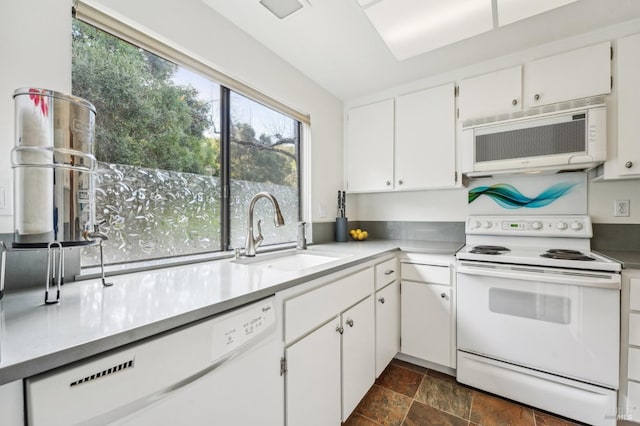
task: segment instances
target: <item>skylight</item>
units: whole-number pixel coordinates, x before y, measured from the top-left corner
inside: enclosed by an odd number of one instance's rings
[[[400,61],[422,54],[492,30],[499,26],[503,26],[573,2],[578,0],[494,0],[497,10],[494,12],[491,0],[358,0],[365,13],[396,59]],[[494,13],[497,18],[494,26]]]

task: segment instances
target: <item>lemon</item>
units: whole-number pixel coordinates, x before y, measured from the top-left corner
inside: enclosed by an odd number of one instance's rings
[[[368,236],[368,232],[366,231],[362,231],[363,240],[364,238],[365,240]]]

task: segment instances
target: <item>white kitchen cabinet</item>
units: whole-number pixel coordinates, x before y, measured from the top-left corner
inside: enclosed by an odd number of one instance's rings
[[[293,426],[302,424],[339,425],[341,420],[345,420],[375,381],[375,344],[374,269],[372,265],[361,269],[347,272],[332,279],[326,277],[279,294],[277,298],[283,300],[286,377],[287,424]]]
[[[342,419],[346,420],[369,389],[373,385],[375,378],[375,330],[373,294],[342,314],[342,402],[343,408]]]
[[[605,178],[619,178],[640,177],[640,119],[640,107],[638,101],[640,94],[640,33],[617,40],[617,80],[618,114],[617,118],[618,132],[617,141],[608,141],[614,144],[617,149],[611,149],[610,153],[614,154],[605,165]]]
[[[0,425],[7,426],[24,426],[24,409],[23,386],[22,380],[17,380],[0,386]]]
[[[609,41],[599,44],[578,49],[533,61],[526,65],[524,74],[526,101],[528,106],[533,107],[611,93],[611,45]]]
[[[341,387],[340,374],[340,345],[341,337],[338,330],[340,326],[340,318],[336,317],[326,324],[285,350],[288,370],[286,374],[286,400],[287,426],[304,425],[322,426],[329,425],[339,425],[341,421],[341,414],[340,391]]]
[[[463,123],[467,120],[516,112],[522,110],[522,65],[517,66],[462,80],[459,84],[459,118]]]
[[[411,259],[402,259],[401,264],[401,353],[424,361],[455,369],[455,299],[452,278],[451,267],[448,263],[432,264],[418,263]]]
[[[620,411],[621,418],[638,422],[640,421],[640,270],[634,269],[623,269],[622,274],[621,307],[621,345],[620,384],[618,405]]]
[[[454,84],[450,83],[437,87],[400,96],[396,100],[396,109],[395,126],[396,130],[395,147],[395,190],[407,190],[455,186],[456,181],[455,146],[455,107]]]
[[[394,127],[394,99],[387,99],[379,102],[351,109],[347,112],[346,124],[345,158],[344,165],[347,191],[352,192],[370,192],[391,190],[393,186],[393,161]]]
[[[403,280],[401,296],[402,316],[402,345],[401,352],[408,355],[446,366],[450,366],[451,352],[451,290],[449,286],[424,283],[418,283]]]
[[[380,375],[400,350],[400,286],[398,281],[394,281],[375,293],[376,350],[376,378]]]
[[[406,94],[372,104],[350,109],[346,117],[345,166],[346,185],[349,192],[373,192],[451,187],[457,184],[455,149],[455,105],[454,86],[453,83]]]

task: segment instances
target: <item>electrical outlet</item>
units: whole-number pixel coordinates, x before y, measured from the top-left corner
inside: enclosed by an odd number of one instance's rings
[[[5,189],[3,186],[0,186],[0,210],[5,209],[6,209]]]
[[[628,217],[630,214],[630,200],[615,200],[614,209],[614,216],[617,217]]]

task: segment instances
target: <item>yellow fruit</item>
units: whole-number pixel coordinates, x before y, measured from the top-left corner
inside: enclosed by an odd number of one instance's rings
[[[363,231],[362,233],[363,239],[366,239],[368,237],[368,233],[367,231]]]
[[[349,231],[350,235],[353,236],[356,234],[356,231],[353,229]]]

